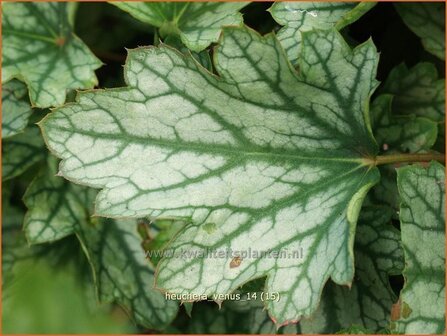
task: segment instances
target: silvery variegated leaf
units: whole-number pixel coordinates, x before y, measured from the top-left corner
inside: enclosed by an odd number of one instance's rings
[[[135,220],[105,220],[91,217],[93,202],[96,192],[92,189],[75,185],[56,175],[57,162],[54,158],[50,158],[47,165],[40,172],[29,187],[24,197],[24,201],[28,209],[24,222],[24,229],[29,243],[34,244],[55,241],[72,234],[76,234],[91,265],[94,281],[100,302],[118,302],[138,324],[151,329],[161,330],[175,317],[178,307],[178,303],[174,301],[166,301],[162,293],[154,289],[154,267],[146,257],[142,245],[142,241],[137,231],[137,224]]]
[[[89,225],[94,201],[96,194],[96,190],[75,185],[57,176],[57,160],[53,157],[49,157],[46,164],[40,170],[35,178],[28,187],[23,198],[24,203],[28,209],[24,221],[24,229],[27,239],[30,244],[37,244],[55,241],[74,233],[78,227]]]
[[[50,150],[63,160],[59,170],[68,180],[101,189],[96,200],[96,215],[111,217],[136,217],[181,218],[190,222],[176,237],[170,246],[176,253],[159,261],[156,286],[174,294],[207,295],[230,293],[250,279],[267,276],[266,292],[279,293],[281,300],[267,302],[269,313],[278,325],[294,322],[314,311],[325,283],[331,277],[337,284],[351,284],[354,272],[353,247],[356,222],[365,193],[379,180],[378,170],[371,165],[378,148],[371,134],[367,107],[370,95],[377,85],[375,78],[378,55],[371,40],[351,50],[336,30],[303,33],[300,74],[294,70],[274,35],[261,36],[247,28],[225,27],[223,36],[215,54],[216,77],[203,68],[190,56],[186,56],[167,46],[130,49],[125,69],[128,87],[109,90],[97,90],[81,93],[76,102],[55,110],[40,125]],[[235,261],[233,255],[227,253],[223,258],[201,258],[194,255],[219,250],[243,251],[248,249],[259,252],[277,251],[289,256],[281,258],[257,257]],[[185,260],[183,251],[191,253]]]
[[[420,37],[423,45],[426,50],[441,59],[445,61],[445,4],[441,2],[416,2],[412,3],[395,3],[394,6],[401,17],[410,30]]]
[[[400,238],[400,232],[392,226],[391,221],[394,212],[391,208],[384,206],[367,206],[362,208],[356,233],[355,252],[356,271],[353,283],[351,287],[337,285],[331,282],[326,285],[318,310],[309,318],[300,322],[301,332],[308,334],[333,334],[354,326],[369,330],[373,333],[380,333],[389,327],[392,305],[397,299],[389,283],[389,275],[400,275],[404,266],[403,255]]]
[[[389,151],[392,152],[408,152],[415,153],[425,151],[431,148],[435,143],[438,133],[438,124],[434,121],[426,117],[422,117],[414,115],[397,115],[393,114],[393,103],[397,97],[389,94],[382,94],[373,101],[370,108],[371,112],[371,120],[375,138],[383,152]]]
[[[32,112],[31,106],[27,97],[27,90],[25,85],[17,80],[13,80],[2,86],[2,139],[13,136],[24,131],[28,123],[29,118]]]
[[[327,29],[334,28],[341,29],[357,20],[368,11],[375,6],[376,2],[322,2],[300,1],[292,2],[275,2],[269,10],[276,22],[283,26],[278,33],[278,38],[285,50],[289,59],[293,64],[297,64],[302,42],[302,33],[314,29]]]
[[[400,333],[411,334],[445,334],[445,167],[439,163],[433,161],[426,169],[416,164],[398,169],[397,176],[398,187],[401,198],[400,220],[405,261],[405,268],[403,272],[405,283],[400,295],[400,300],[397,306],[399,316],[393,324],[394,330]]]
[[[73,20],[77,3],[51,2],[6,2],[2,6],[2,84],[16,77],[28,86],[31,104],[41,108],[61,105],[65,102],[66,93],[69,89],[90,88],[97,84],[97,79],[93,71],[101,66],[101,62],[94,56],[88,48],[73,32]]]
[[[240,25],[243,21],[242,16],[238,11],[249,4],[249,2],[129,2],[121,1],[110,3],[120,8],[139,20],[159,28],[162,37],[167,37],[171,35],[178,36],[188,49],[196,52],[200,52],[214,42],[217,42],[223,26],[236,25]]]
[[[403,65],[399,66],[392,71],[385,83],[384,91],[392,90],[396,95],[384,93],[377,96],[371,104],[370,108],[372,128],[376,140],[382,153],[392,154],[401,153],[421,153],[426,152],[434,146],[436,139],[440,137],[438,132],[443,126],[430,118],[431,112],[437,113],[435,109],[430,108],[437,105],[434,101],[430,102],[422,93],[433,92],[430,85],[424,87],[424,81],[414,81],[414,90],[402,91],[397,90],[405,80],[405,77],[398,76],[398,74],[414,74],[421,73],[416,70],[426,67],[422,64],[413,68],[411,72],[407,73]],[[368,196],[375,203],[389,205],[398,212],[400,199],[396,182],[396,165],[385,165],[380,167],[381,179]],[[403,109],[399,108],[402,100],[410,99],[410,91],[419,94],[414,94],[410,101],[406,104],[407,108]],[[443,99],[440,106],[444,106]],[[439,91],[439,95],[445,95]],[[418,109],[424,106],[427,108]],[[397,81],[401,81],[399,85]]]
[[[82,227],[77,236],[87,252],[87,256],[91,264],[99,298],[103,302],[118,302],[137,324],[146,328],[157,330],[162,330],[174,319],[177,314],[179,303],[173,300],[166,300],[164,294],[154,288],[154,267],[146,257],[141,238],[137,231],[137,224],[135,220],[122,220],[100,219],[91,225]]]

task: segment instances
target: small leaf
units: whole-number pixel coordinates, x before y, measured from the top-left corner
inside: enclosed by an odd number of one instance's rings
[[[368,11],[375,6],[376,2],[366,2],[362,3],[348,2],[339,2],[335,3],[325,2],[276,2],[269,10],[276,22],[284,26],[278,33],[278,38],[285,50],[290,61],[295,64],[298,62],[298,56],[300,52],[302,40],[302,33],[314,29],[329,29],[334,27],[340,29],[357,20]]]
[[[400,242],[400,232],[391,225],[391,219],[393,212],[390,208],[381,206],[370,206],[363,208],[360,216],[356,235],[355,250],[355,258],[356,271],[354,280],[351,288],[330,283],[326,285],[319,308],[311,317],[300,322],[301,329],[303,333],[331,334],[354,325],[377,333],[384,328],[388,327],[392,304],[397,300],[389,283],[389,275],[401,274],[403,267],[403,253]]]
[[[183,221],[173,220],[164,220],[160,219],[152,222],[148,225],[149,237],[143,242],[144,248],[148,252],[147,255],[153,264],[156,266],[161,259],[165,250],[172,238],[187,224]]]
[[[229,301],[225,302],[220,310],[216,304],[212,305],[209,303],[196,303],[192,311],[191,318],[188,322],[187,326],[182,328],[183,333],[202,334],[281,334],[281,331],[277,332],[275,325],[269,317],[264,309],[264,305],[260,299],[247,301],[245,296],[239,293],[241,300]]]
[[[347,335],[352,334],[356,335],[363,334],[371,334],[375,333],[373,332],[372,331],[357,325],[353,325],[351,326],[338,331],[336,334]]]
[[[179,36],[184,44],[192,51],[199,52],[218,40],[222,27],[230,25],[240,25],[242,22],[242,16],[238,11],[250,3],[246,2],[178,2],[166,3],[160,2],[156,3],[148,2],[110,2],[114,5],[127,12],[139,20],[154,26],[160,28],[160,34],[164,37],[171,35],[175,35]]]
[[[3,183],[2,188],[2,243],[2,285],[4,290],[6,286],[9,286],[14,276],[14,268],[19,261],[27,258],[33,253],[26,244],[25,237],[21,231],[23,221],[24,213],[23,209],[12,204],[11,199],[11,191],[12,187],[11,183]]]
[[[4,181],[20,175],[34,165],[44,160],[46,156],[45,146],[37,125],[30,126],[23,132],[6,139],[2,140],[2,152],[3,156],[2,167],[2,180]]]
[[[27,90],[25,85],[19,81],[13,80],[2,86],[2,139],[10,137],[19,133],[23,132],[27,125],[29,117],[32,112],[27,96]]]
[[[445,121],[445,79],[438,79],[438,74],[434,65],[430,63],[419,63],[409,70],[403,62],[391,71],[380,92],[394,95],[392,110],[395,115],[414,115],[429,118],[435,121]]]
[[[246,28],[225,28],[224,36],[217,52],[215,66],[221,77],[214,76],[198,65],[196,61],[165,46],[131,50],[125,69],[129,88],[81,92],[78,102],[56,110],[41,123],[49,148],[63,159],[60,170],[69,180],[103,189],[96,199],[96,213],[103,216],[130,217],[188,218],[192,223],[179,234],[170,247],[175,251],[204,252],[219,249],[269,251],[294,250],[292,257],[276,261],[272,258],[246,258],[236,269],[228,267],[234,256],[229,255],[224,258],[183,258],[181,253],[159,263],[158,286],[173,293],[227,294],[251,279],[268,275],[267,292],[280,292],[283,299],[266,303],[271,315],[281,324],[294,321],[314,310],[325,282],[330,276],[339,284],[349,284],[353,276],[353,234],[362,201],[368,189],[378,181],[378,172],[365,157],[374,156],[377,149],[370,132],[366,108],[371,93],[377,83],[374,78],[378,56],[372,43],[368,42],[351,51],[336,30],[307,32],[303,40],[303,55],[299,75],[290,65],[274,35],[263,37]],[[297,255],[303,249],[303,256]]]
[[[400,214],[402,237],[406,267],[403,272],[405,279],[404,287],[401,292],[400,317],[394,325],[397,332],[412,334],[445,334],[445,167],[436,162],[432,162],[426,169],[416,165],[408,166],[398,169],[398,186],[402,201]]]
[[[93,71],[101,66],[101,62],[94,56],[83,42],[72,33],[72,23],[76,4],[58,2],[51,3],[17,2],[3,3],[2,10],[2,58],[2,83],[6,82],[13,78],[18,78],[27,84],[32,105],[40,108],[62,105],[65,100],[66,93],[69,89],[90,88],[97,84],[97,79]]]
[[[133,318],[138,324],[146,328],[161,330],[169,324],[177,314],[178,302],[166,300],[163,294],[154,288],[154,268],[147,259],[141,244],[141,238],[137,232],[136,220],[107,220],[101,219],[96,222],[82,227],[77,234],[86,251],[95,273],[94,278],[98,289],[99,299],[103,302],[118,302]]]
[[[445,3],[426,2],[426,3],[421,2],[417,3],[394,3],[395,8],[405,23],[416,35],[420,37],[423,45],[426,50],[441,59],[445,60]]]
[[[373,102],[371,106],[371,117],[376,140],[383,151],[389,151],[410,152],[414,153],[430,149],[436,141],[438,128],[437,123],[425,117],[405,116],[394,116],[391,111],[391,108],[394,97],[391,95],[385,94],[377,97]]]
[[[57,177],[57,162],[54,158],[50,157],[47,163],[40,171],[28,188],[23,198],[24,202],[28,209],[24,222],[24,228],[28,242],[34,244],[48,242],[53,242],[73,233],[75,228],[79,225],[84,226],[90,222],[90,215],[92,212],[93,203],[96,193],[94,190],[70,183],[61,177]]]

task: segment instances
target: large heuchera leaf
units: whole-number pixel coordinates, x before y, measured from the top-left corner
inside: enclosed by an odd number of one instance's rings
[[[160,2],[156,3],[146,2],[112,2],[112,4],[124,10],[139,20],[160,28],[160,33],[163,37],[170,35],[178,35],[186,46],[190,49],[197,52],[203,50],[212,43],[217,41],[223,26],[230,25],[240,25],[242,22],[242,15],[237,11],[249,4],[246,2],[171,2]]]
[[[445,167],[433,161],[427,169],[414,165],[398,169],[398,186],[402,201],[400,214],[402,237],[406,266],[404,270],[405,284],[401,292],[400,305],[400,317],[395,323],[396,331],[411,334],[426,334],[430,333],[445,334]]]
[[[72,33],[72,24],[76,3],[35,3],[31,2],[23,3],[3,3],[2,24],[2,83],[14,78],[22,79],[28,86],[31,103],[38,107],[48,107],[64,104],[67,89],[92,88],[98,82],[93,71],[101,66],[101,62],[92,54],[85,44]]]
[[[425,49],[429,52],[444,60],[445,58],[445,4],[432,2],[433,3],[414,2],[416,3],[394,3],[396,9],[405,23],[415,34],[419,36]]]
[[[295,2],[276,2],[269,10],[276,22],[284,26],[278,33],[278,37],[292,63],[297,63],[302,39],[301,33],[307,31],[314,29],[327,29],[335,27],[340,30],[347,25],[355,21],[373,7],[377,3],[371,2],[358,3],[354,2],[338,2],[334,3],[326,2],[311,2],[297,1]]]
[[[281,293],[281,301],[267,303],[270,313],[279,324],[295,321],[315,309],[324,284],[330,276],[338,284],[349,284],[353,276],[353,235],[360,206],[367,191],[379,178],[377,169],[368,165],[377,148],[368,126],[367,108],[370,94],[376,85],[375,76],[378,57],[374,45],[369,41],[352,51],[335,30],[304,33],[299,75],[291,66],[274,35],[262,37],[247,28],[225,28],[224,36],[216,53],[215,66],[221,77],[210,74],[192,59],[168,47],[131,49],[126,67],[127,88],[80,93],[78,102],[56,110],[42,122],[41,127],[50,149],[63,160],[60,168],[63,175],[73,181],[103,189],[96,199],[96,214],[104,216],[152,217],[187,217],[193,222],[181,232],[171,246],[177,252],[193,252],[188,256],[177,253],[159,263],[158,286],[174,293],[221,294],[231,292],[250,279],[268,275],[266,291]],[[294,253],[292,258],[246,258],[235,268],[232,255],[221,258],[201,258],[194,254],[219,249],[245,250],[249,247],[259,253],[271,250]],[[304,256],[296,256],[302,249]]]
[[[23,131],[27,126],[29,117],[32,113],[32,109],[27,98],[27,90],[25,85],[19,81],[13,80],[2,86],[2,139],[15,135]]]

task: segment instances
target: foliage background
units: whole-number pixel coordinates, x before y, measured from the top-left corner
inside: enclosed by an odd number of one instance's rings
[[[25,251],[18,257],[24,261],[15,269],[13,279],[4,282],[3,293],[3,333],[9,333],[141,333],[150,333],[154,331],[135,326],[119,307],[111,304],[98,306],[94,298],[91,277],[87,262],[76,239],[71,236],[44,248],[34,248],[33,252]],[[76,17],[75,32],[105,65],[96,71],[99,81],[98,88],[105,88],[123,86],[123,66],[126,56],[126,49],[134,48],[139,46],[157,44],[157,35],[149,26],[140,23],[121,10],[107,3],[80,3]],[[420,40],[404,23],[392,3],[380,3],[360,19],[341,31],[345,38],[353,43],[364,41],[371,37],[381,54],[378,72],[378,79],[383,82],[395,66],[404,63],[410,68],[420,62],[425,61],[433,63],[442,77],[445,72],[445,63],[424,50]],[[266,10],[270,7],[272,3],[252,3],[241,10],[245,24],[264,34],[271,31],[277,31],[280,27]],[[3,184],[3,199],[11,199],[10,205],[19,211],[18,217],[22,216],[26,209],[22,199],[26,188],[38,170],[40,162],[31,167],[20,177]],[[185,332],[194,328],[186,310],[182,308],[177,318],[165,332]],[[403,279],[401,275],[389,278],[394,292],[398,295],[403,285]],[[196,310],[205,311],[209,308],[217,315],[223,315],[210,303],[198,303]],[[4,210],[3,215],[3,232],[7,231],[6,221],[14,217]],[[439,151],[445,152],[442,135],[435,146]],[[394,218],[393,223],[397,229],[400,225],[398,219]],[[4,280],[8,275],[9,270],[4,267]],[[67,100],[74,99],[72,92]],[[36,116],[33,121],[39,120],[41,116]],[[42,116],[47,111],[41,111]],[[212,53],[212,48],[207,49]]]

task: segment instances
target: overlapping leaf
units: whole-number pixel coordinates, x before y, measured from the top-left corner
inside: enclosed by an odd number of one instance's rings
[[[261,293],[257,292],[251,292],[252,299],[247,301],[247,296],[239,292],[240,300],[230,301],[225,302],[220,308],[216,305],[211,305],[208,303],[195,303],[191,314],[191,318],[181,325],[177,327],[180,333],[205,334],[281,334],[285,333],[290,334],[295,334],[299,329],[298,325],[289,326],[278,329],[269,317],[260,298]],[[254,294],[258,296],[254,300]]]
[[[429,118],[435,121],[441,121],[445,120],[445,79],[439,79],[437,71],[434,65],[430,63],[419,63],[409,70],[405,64],[401,64],[393,69],[385,82],[381,92],[391,94],[395,96],[392,104],[393,113],[399,115],[414,115]]]
[[[375,5],[374,1],[361,3],[351,2],[311,2],[297,1],[295,2],[276,2],[269,10],[276,22],[284,26],[278,33],[278,38],[285,50],[290,61],[295,64],[298,62],[298,57],[302,41],[302,32],[309,31],[313,29],[325,29],[334,28],[341,29],[351,23],[358,19]]]
[[[398,186],[402,201],[400,215],[403,246],[406,266],[404,270],[405,284],[400,296],[400,316],[395,322],[395,331],[411,334],[426,334],[430,333],[445,334],[445,168],[440,163],[432,162],[427,169],[414,165],[398,169]]]
[[[90,222],[90,217],[92,212],[93,202],[96,195],[95,191],[91,189],[82,187],[69,183],[60,177],[56,177],[57,171],[57,163],[55,159],[50,157],[47,164],[40,171],[27,190],[24,196],[24,202],[29,210],[26,215],[24,222],[24,228],[28,241],[32,244],[55,241],[73,233],[77,227],[87,226]]]
[[[32,111],[31,107],[27,98],[27,91],[26,87],[23,83],[14,80],[9,82],[2,86],[2,139],[15,135],[23,131],[27,127],[29,116],[31,115]]]
[[[433,147],[440,131],[444,128],[440,121],[444,119],[444,105],[445,101],[444,86],[444,80],[438,79],[437,71],[431,63],[420,63],[409,70],[403,63],[393,69],[381,90],[382,94],[373,101],[370,109],[373,132],[380,148],[383,153],[401,153],[408,152],[412,153],[425,152]],[[370,194],[375,203],[387,204],[397,211],[399,207],[399,196],[396,181],[396,171],[394,166],[380,166],[381,179]]]
[[[392,304],[397,300],[390,286],[388,276],[401,274],[403,267],[403,254],[400,242],[400,233],[390,223],[393,212],[389,207],[363,207],[359,220],[356,236],[355,250],[356,274],[351,288],[328,283],[324,291],[319,308],[310,318],[300,322],[300,326],[303,333],[332,334],[355,325],[378,333],[389,326]]]
[[[36,3],[30,2],[9,2],[2,5],[2,25],[2,83],[6,82],[13,78],[18,78],[27,84],[32,105],[39,107],[47,107],[60,105],[64,103],[67,90],[81,88],[92,88],[97,82],[94,72],[102,64],[90,51],[85,44],[74,35],[72,31],[73,18],[76,4],[59,2]]]
[[[42,137],[37,126],[33,125],[28,127],[24,132],[3,140],[2,141],[2,180],[7,180],[20,175],[34,165],[42,161],[46,156],[46,152]]]
[[[217,41],[223,26],[232,25],[240,25],[242,22],[242,16],[238,11],[249,3],[247,2],[171,2],[161,2],[157,3],[145,2],[113,2],[111,3],[126,11],[139,20],[160,28],[160,34],[164,37],[171,35],[178,35],[186,46],[192,50],[198,52],[204,49],[212,43]]]
[[[168,47],[131,49],[126,66],[127,88],[81,93],[77,103],[55,110],[41,125],[50,149],[63,159],[60,170],[69,180],[103,189],[96,199],[96,213],[103,216],[152,217],[188,217],[193,223],[179,234],[171,247],[178,252],[185,251],[199,253],[220,249],[244,250],[249,247],[259,253],[269,250],[281,251],[288,256],[277,260],[270,258],[247,258],[237,267],[231,267],[232,255],[219,258],[184,257],[177,253],[159,263],[158,286],[173,293],[220,294],[231,292],[252,278],[268,275],[267,291],[281,293],[281,301],[267,303],[271,315],[281,324],[297,320],[315,309],[324,284],[329,277],[339,284],[351,283],[353,275],[353,234],[359,209],[366,191],[378,180],[377,169],[370,167],[368,157],[374,155],[377,149],[369,129],[367,111],[369,96],[376,85],[375,74],[378,56],[372,42],[367,42],[352,51],[336,31],[314,31],[304,35],[299,75],[293,70],[274,35],[262,37],[247,28],[226,28],[222,42],[217,50],[215,66],[221,77],[216,77],[203,69],[190,57],[186,57]],[[304,251],[303,257],[296,256],[295,250]]]
[[[435,143],[437,136],[438,126],[436,122],[424,117],[416,117],[415,115],[407,116],[396,116],[392,114],[391,107],[395,98],[391,95],[385,94],[377,97],[371,105],[371,117],[376,140],[384,151],[389,151],[410,152],[414,153],[430,149]]]
[[[172,239],[186,224],[184,221],[164,220],[158,220],[150,222],[144,220],[140,220],[139,224],[139,231],[143,241],[143,246],[148,256],[154,265],[156,266],[168,248],[168,244]]]
[[[96,192],[91,189],[78,186],[56,176],[56,163],[55,159],[50,159],[48,166],[43,169],[30,186],[23,199],[29,210],[26,214],[24,228],[29,242],[33,244],[54,241],[70,234],[77,234],[91,264],[100,300],[110,302],[116,301],[121,304],[140,325],[159,330],[172,320],[176,314],[178,304],[174,302],[166,302],[163,295],[154,289],[154,272],[153,267],[146,258],[138,235],[136,221],[115,221],[95,220],[91,218],[91,209]]]
[[[413,3],[396,3],[394,4],[398,12],[405,23],[415,34],[419,36],[425,49],[429,52],[444,60],[445,58],[445,4],[440,2],[415,2]]]
[[[94,272],[94,276],[98,291],[100,301],[110,302],[117,301],[139,325],[150,329],[161,330],[175,318],[179,304],[175,301],[169,301],[165,299],[163,294],[154,289],[154,268],[146,258],[137,229],[136,222],[132,220],[101,220],[96,223],[82,228],[78,235],[86,250]]]

